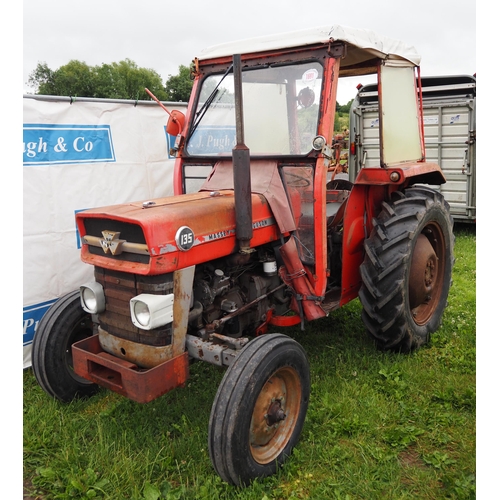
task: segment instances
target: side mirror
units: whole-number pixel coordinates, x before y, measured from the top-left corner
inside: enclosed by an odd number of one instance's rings
[[[168,135],[176,136],[181,133],[184,127],[185,121],[185,116],[181,111],[174,110],[169,113],[169,118],[167,122],[166,128]]]
[[[167,134],[174,136],[178,136],[182,131],[184,127],[185,121],[185,115],[181,112],[174,109],[171,113],[148,88],[145,88],[145,91],[149,94],[151,98],[157,102],[164,111],[166,111],[169,116],[166,127]]]

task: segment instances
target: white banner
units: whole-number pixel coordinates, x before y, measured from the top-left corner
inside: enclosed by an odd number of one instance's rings
[[[166,134],[167,113],[155,102],[96,99],[83,99],[25,95],[23,101],[23,195],[24,199],[23,260],[23,367],[31,366],[31,345],[37,325],[49,306],[61,296],[74,290],[93,277],[93,268],[80,262],[80,242],[75,223],[75,213],[90,208],[173,195],[173,158],[168,154],[175,138]],[[186,103],[163,103],[169,110],[178,109],[185,112]]]

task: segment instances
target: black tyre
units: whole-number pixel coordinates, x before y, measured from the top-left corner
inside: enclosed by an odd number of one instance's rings
[[[453,223],[448,204],[440,193],[425,187],[413,187],[396,193],[391,203],[384,203],[380,215],[374,222],[373,232],[365,242],[366,255],[360,270],[362,281],[359,297],[363,307],[362,318],[369,334],[381,350],[408,352],[426,343],[432,333],[439,328],[450,288],[454,261],[453,252],[454,246]]]
[[[41,320],[34,335],[32,350],[32,366],[35,377],[41,387],[51,396],[63,402],[68,402],[77,397],[91,396],[98,388],[98,386],[80,377],[74,373],[73,368],[71,345],[76,342],[92,335],[93,331],[91,316],[83,310],[80,303],[79,292],[75,291],[63,296],[50,307]]]
[[[310,392],[310,382],[309,365],[303,348],[293,339],[281,334],[268,334],[259,337],[247,344],[225,374],[217,392],[212,408],[209,425],[208,440],[211,461],[218,474],[227,482],[234,485],[246,485],[256,478],[272,475],[291,453],[299,438],[306,415]]]

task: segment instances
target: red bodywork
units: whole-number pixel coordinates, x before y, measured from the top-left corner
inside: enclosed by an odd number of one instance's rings
[[[146,275],[163,274],[225,256],[238,251],[235,233],[234,197],[233,191],[221,191],[213,195],[207,192],[157,199],[153,208],[143,208],[142,203],[134,203],[85,211],[76,215],[79,232],[84,241],[87,234],[85,220],[104,217],[109,220],[115,220],[138,225],[143,231],[150,256],[149,263],[137,263],[126,261],[112,260],[105,256],[91,254],[88,244],[82,247],[82,260],[86,263],[114,270]],[[280,234],[269,206],[262,195],[252,194],[252,201],[254,231],[251,245],[255,247],[278,239]],[[193,247],[187,252],[180,250],[175,241],[176,230],[187,224],[194,232],[195,238]]]

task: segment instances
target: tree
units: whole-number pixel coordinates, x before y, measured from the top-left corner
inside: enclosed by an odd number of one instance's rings
[[[71,93],[67,95],[78,96],[94,96],[94,90],[93,73],[92,68],[85,63],[77,60],[71,60],[69,63],[53,73],[53,80],[54,90],[58,93],[55,95],[65,95],[60,93],[66,89],[71,89]]]
[[[179,74],[172,76],[170,74],[166,82],[167,99],[170,101],[175,101],[188,102],[193,84],[193,81],[191,77],[191,68],[180,64],[179,69]]]
[[[339,105],[337,102],[337,108],[336,110],[342,113],[349,114],[352,103],[354,99],[351,99],[350,101],[343,105]]]
[[[117,92],[119,90],[122,95],[126,95],[125,99],[151,99],[144,89],[147,88],[160,100],[167,100],[167,94],[160,76],[156,71],[150,69],[140,68],[131,60],[127,59],[118,63],[113,62],[111,72],[116,79],[115,86]]]
[[[159,100],[167,100],[167,94],[160,75],[152,69],[139,68],[136,63],[126,58],[118,63],[104,64],[92,67],[81,61],[73,60],[56,70],[51,70],[46,63],[38,63],[37,67],[29,76],[28,85],[35,89],[35,94],[82,97],[105,98],[137,100],[150,100],[149,96],[144,89],[148,88]]]
[[[27,84],[31,87],[41,91],[40,94],[51,95],[55,95],[54,76],[54,72],[48,67],[46,63],[38,63],[36,69],[30,73]]]

